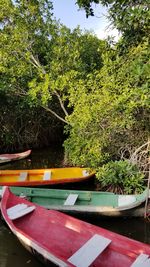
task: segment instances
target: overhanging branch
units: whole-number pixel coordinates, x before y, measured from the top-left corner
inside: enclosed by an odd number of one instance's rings
[[[69,126],[69,124],[66,120],[61,117],[55,112],[49,108],[42,105],[41,104],[42,109],[43,107],[44,109],[52,114],[60,120],[66,124],[68,124]]]
[[[65,108],[62,101],[60,96],[56,90],[55,93],[55,94],[58,98],[60,105],[66,116],[68,116],[68,113]]]

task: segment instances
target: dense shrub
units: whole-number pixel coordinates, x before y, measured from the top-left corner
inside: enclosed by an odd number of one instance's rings
[[[137,193],[143,191],[144,185],[144,176],[139,170],[137,166],[132,164],[128,161],[127,160],[123,161],[122,160],[118,161],[111,161],[99,168],[98,169],[96,175],[97,178],[100,183],[101,187],[110,191],[111,191],[119,193],[125,193],[130,194],[135,192]]]

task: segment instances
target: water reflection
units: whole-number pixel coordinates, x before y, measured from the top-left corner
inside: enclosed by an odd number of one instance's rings
[[[13,267],[11,266],[18,267],[42,267],[42,264],[35,259],[28,251],[26,251],[20,243],[9,230],[7,227],[2,224],[2,221],[0,224],[0,267]]]
[[[8,163],[1,165],[0,164],[0,169],[38,169],[42,168],[63,167],[63,149],[61,148],[57,148],[51,147],[53,148],[40,149],[36,150],[32,150],[32,151],[29,157],[22,160],[11,162],[13,163]]]

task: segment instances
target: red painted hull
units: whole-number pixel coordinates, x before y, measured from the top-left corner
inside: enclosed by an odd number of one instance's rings
[[[18,160],[23,159],[30,155],[31,151],[32,150],[28,150],[26,151],[21,153],[9,154],[0,154],[0,163],[4,163]]]
[[[31,207],[34,204],[30,202],[14,195],[5,187],[1,204],[1,212],[6,222],[12,231],[19,239],[24,246],[31,252],[46,263],[52,262],[59,266],[74,266],[68,260],[74,253],[90,239],[93,235],[97,234],[110,239],[112,241],[108,246],[96,259],[90,266],[95,267],[129,267],[141,253],[150,255],[150,246],[146,244],[139,242],[109,231],[74,218],[57,211],[47,210],[35,204],[36,209],[31,213],[12,221],[8,216],[7,209],[17,204],[24,203]]]

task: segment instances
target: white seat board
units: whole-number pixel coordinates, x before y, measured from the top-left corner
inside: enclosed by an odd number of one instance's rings
[[[35,206],[31,206],[29,207],[28,207],[19,211],[20,212],[14,212],[14,213],[9,215],[9,217],[12,221],[13,220],[17,219],[33,211],[34,209],[35,211]]]
[[[19,177],[19,181],[25,181],[27,179],[28,173],[26,172],[21,172]]]
[[[15,211],[15,213],[21,211],[19,210],[24,210],[22,209],[27,208],[27,205],[23,203],[22,204],[18,204],[12,207],[7,209],[7,214],[9,215],[14,213]]]
[[[97,258],[99,254],[103,252],[106,247],[111,243],[111,240],[102,236],[95,234],[92,238],[87,241],[82,247],[71,256],[68,260],[71,263],[75,266],[78,267],[86,267],[90,266],[93,261]]]
[[[0,197],[2,197],[2,188],[0,191]]]
[[[136,259],[131,266],[132,267],[142,267],[140,266],[145,267],[150,267],[150,255],[142,254],[140,254]]]
[[[69,194],[65,202],[64,201],[64,205],[74,205],[78,197],[78,194]]]
[[[89,175],[89,171],[87,170],[83,170],[82,172],[83,176],[88,176]]]
[[[52,175],[51,171],[45,171],[43,176],[43,180],[50,180],[51,178],[51,173]]]
[[[18,196],[21,198],[26,198],[26,195],[23,193],[22,193]]]

